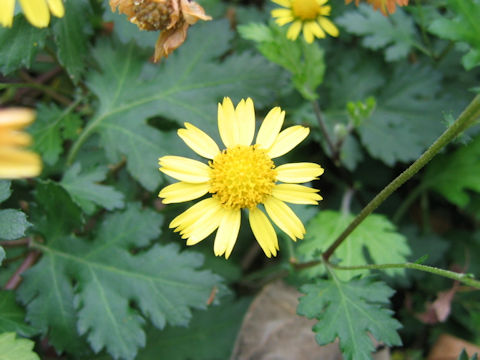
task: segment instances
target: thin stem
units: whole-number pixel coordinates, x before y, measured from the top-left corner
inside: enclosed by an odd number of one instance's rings
[[[10,247],[22,247],[29,246],[31,239],[29,238],[20,238],[22,239],[14,240],[10,240],[0,241],[0,246],[7,248]]]
[[[412,165],[403,172],[388,185],[368,203],[349,225],[337,238],[334,242],[326,251],[323,255],[324,259],[328,261],[330,257],[334,252],[366,217],[369,215],[397,189],[404,183],[416,174],[422,168],[444,147],[453,139],[470,126],[474,124],[476,120],[480,117],[480,95],[477,95],[457,119]]]
[[[473,287],[480,289],[480,281],[474,279],[472,274],[459,273],[434,267],[415,263],[389,264],[376,264],[353,266],[341,266],[330,263],[327,263],[328,266],[338,270],[378,270],[396,268],[400,268],[413,269],[425,272],[427,272],[444,277],[452,279]]]
[[[71,165],[73,162],[78,152],[83,144],[94,130],[102,118],[98,117],[88,123],[83,131],[74,143],[70,149],[69,153],[67,157],[67,165]]]
[[[11,278],[8,281],[4,287],[5,290],[13,290],[17,288],[20,283],[21,283],[22,279],[21,275],[28,269],[35,264],[36,261],[41,254],[42,253],[35,251],[31,251],[27,256],[20,266],[15,272]]]
[[[315,115],[319,124],[321,130],[325,138],[328,145],[330,151],[332,155],[332,159],[336,161],[338,151],[337,150],[329,134],[324,120],[321,111],[318,101],[314,100],[312,103],[314,110]]]

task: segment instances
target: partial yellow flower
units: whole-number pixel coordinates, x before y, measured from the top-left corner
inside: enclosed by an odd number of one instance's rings
[[[10,108],[0,110],[0,178],[14,179],[17,178],[34,177],[40,174],[42,167],[40,157],[35,153],[22,149],[22,148],[31,144],[31,136],[19,130],[32,122],[35,116],[32,110],[24,108]]]
[[[271,222],[272,221],[294,241],[304,238],[305,229],[301,221],[286,203],[317,205],[322,198],[317,190],[299,184],[317,179],[325,171],[320,165],[307,162],[287,164],[276,166],[273,160],[289,152],[308,136],[309,129],[300,125],[293,126],[281,131],[286,113],[278,107],[273,108],[267,115],[261,125],[253,145],[255,130],[255,113],[252,99],[241,100],[235,108],[230,98],[225,97],[222,104],[218,104],[218,125],[220,136],[225,147],[222,151],[211,137],[190,123],[185,123],[185,128],[177,130],[179,137],[197,154],[209,160],[208,164],[192,159],[176,156],[164,156],[159,159],[160,171],[180,181],[162,188],[159,194],[165,204],[184,202],[199,198],[207,194],[211,195],[195,204],[174,219],[169,226],[179,232],[189,246],[196,244],[217,230],[214,243],[214,252],[216,256],[224,255],[228,259],[234,247],[240,227],[242,208],[247,210],[250,225],[254,235],[267,257],[276,256],[279,249],[277,236]],[[258,207],[262,204],[269,217]]]
[[[312,43],[315,38],[326,38],[326,33],[336,38],[339,34],[338,28],[325,16],[330,16],[331,6],[327,5],[328,0],[271,0],[275,3],[284,7],[283,9],[276,9],[271,12],[272,17],[276,18],[276,22],[280,27],[288,23],[292,23],[289,28],[287,34],[287,38],[291,40],[296,40],[303,29],[303,35],[307,43]]]
[[[388,13],[392,14],[394,13],[396,9],[396,5],[401,6],[407,6],[409,0],[365,0],[365,1],[373,6],[374,10],[380,10],[384,16],[388,16]],[[348,4],[352,2],[354,0],[345,0],[345,3]],[[355,4],[358,6],[360,0],[355,0]]]
[[[59,18],[64,16],[64,6],[61,0],[19,0],[22,9],[25,16],[30,23],[36,27],[42,28],[48,26],[50,19],[50,13]],[[12,27],[15,5],[15,0],[1,0],[0,7],[0,25],[7,27]]]
[[[161,31],[155,47],[154,61],[156,62],[163,57],[168,57],[169,54],[177,48],[185,41],[189,26],[195,23],[199,20],[211,20],[210,16],[206,15],[203,8],[195,2],[190,0],[110,0],[110,5],[113,12],[118,8],[118,12],[126,14],[131,22],[137,25],[139,29],[151,31]]]

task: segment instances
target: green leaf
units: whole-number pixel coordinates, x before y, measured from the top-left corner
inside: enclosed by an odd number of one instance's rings
[[[142,328],[147,317],[157,328],[163,328],[166,324],[186,326],[191,316],[191,308],[204,309],[213,287],[220,286],[220,278],[207,271],[198,271],[203,261],[201,256],[192,252],[179,253],[177,244],[156,245],[145,251],[141,250],[159,236],[163,217],[151,210],[142,210],[138,204],[131,204],[124,212],[109,214],[102,223],[93,241],[68,235],[52,239],[45,245],[36,245],[44,254],[41,261],[27,273],[20,289],[21,300],[28,303],[27,310],[30,322],[47,325],[64,338],[57,338],[57,348],[71,350],[70,340],[64,336],[65,328],[73,336],[76,331],[85,336],[96,353],[104,348],[115,358],[134,359],[138,348],[145,346],[145,334]],[[65,309],[63,316],[58,316],[59,309]],[[68,326],[61,321],[62,317],[68,319]],[[54,291],[49,284],[56,284]],[[57,314],[53,317],[54,309]]]
[[[65,0],[65,15],[60,19],[58,19],[53,27],[53,32],[57,48],[58,61],[65,67],[71,79],[74,83],[78,83],[85,67],[85,58],[88,53],[88,36],[92,33],[92,29],[89,23],[90,7],[87,0]]]
[[[318,43],[307,44],[305,41],[298,41],[294,42],[286,38],[285,29],[284,29],[272,23],[269,27],[260,24],[252,23],[251,24],[239,26],[239,32],[242,37],[249,40],[255,41],[258,49],[266,58],[288,70],[293,75],[292,79],[295,87],[302,95],[306,100],[315,100],[318,96],[315,89],[323,82],[325,71],[324,51],[319,47]]]
[[[172,152],[170,138],[146,123],[147,117],[160,116],[175,120],[181,125],[187,120],[212,135],[217,132],[216,117],[216,103],[223,96],[232,96],[234,101],[250,96],[254,99],[257,109],[271,99],[272,90],[279,84],[278,76],[273,66],[260,57],[248,53],[228,56],[222,61],[218,59],[229,50],[230,41],[233,35],[227,21],[213,21],[208,23],[198,24],[191,28],[186,43],[159,64],[153,65],[148,63],[137,47],[132,43],[126,46],[105,41],[98,41],[98,45],[94,51],[101,73],[94,72],[87,79],[89,88],[96,94],[99,100],[99,108],[94,118],[90,120],[85,131],[100,133],[101,142],[110,160],[117,162],[123,154],[127,159],[127,168],[133,177],[149,190],[155,189],[161,181],[157,167],[158,157]]]
[[[25,235],[26,230],[31,224],[27,221],[26,216],[23,212],[17,210],[11,209],[4,210],[0,210],[0,239],[7,240],[14,240],[19,238]]]
[[[0,203],[1,203],[9,198],[12,192],[10,189],[11,183],[11,181],[5,180],[0,180]]]
[[[49,342],[60,352],[66,350],[73,352],[81,352],[83,344],[79,338],[76,328],[76,318],[73,303],[74,293],[67,269],[63,262],[57,262],[55,257],[49,256],[43,256],[40,261],[23,275],[24,279],[18,290],[19,299],[26,305],[27,313],[26,320],[45,335],[48,333]],[[74,236],[70,234],[81,225],[81,211],[62,187],[54,182],[39,182],[36,189],[36,197],[38,208],[33,208],[34,230],[42,235],[49,245],[55,244],[69,248],[71,242],[75,240]]]
[[[63,151],[63,141],[72,137],[72,135],[78,131],[82,125],[79,115],[75,113],[71,113],[71,109],[62,109],[55,104],[47,105],[40,102],[37,108],[37,116],[36,120],[29,129],[34,138],[33,148],[42,155],[42,159],[49,165],[54,165],[58,160]]]
[[[441,17],[433,21],[429,27],[429,31],[442,38],[469,44],[469,49],[462,59],[462,63],[467,70],[469,70],[476,66],[480,65],[480,39],[478,35],[480,32],[480,24],[478,20],[480,17],[480,0],[472,0],[468,1],[458,0],[448,0],[448,7],[454,12],[454,17],[450,19],[446,17]]]
[[[445,101],[439,94],[441,75],[429,67],[415,66],[402,64],[396,66],[393,73],[376,98],[377,104],[372,116],[364,121],[358,129],[361,140],[372,157],[379,159],[391,166],[397,161],[407,162],[417,159],[421,154],[441,133],[445,127],[442,121],[442,111],[452,111],[451,104]]]
[[[0,246],[0,265],[2,264],[3,260],[4,259],[6,255],[4,250],[3,247]]]
[[[92,214],[96,209],[97,205],[108,210],[112,210],[118,208],[124,207],[123,194],[111,186],[97,184],[106,179],[108,168],[99,166],[86,172],[81,173],[81,167],[80,163],[76,163],[69,168],[65,173],[60,183],[68,192],[74,201],[88,214]]]
[[[480,184],[479,180],[480,172],[480,137],[478,136],[468,144],[450,153],[440,155],[431,162],[428,166],[423,179],[424,185],[434,190],[442,195],[449,201],[461,207],[465,207],[469,203],[470,197],[467,191],[472,191],[480,193]]]
[[[21,14],[14,18],[13,26],[9,28],[0,27],[0,73],[7,75],[21,67],[25,67],[30,68],[32,64],[38,49],[42,49],[45,43],[45,39],[49,32],[49,29],[41,29],[31,26]]]
[[[371,352],[375,350],[369,333],[378,341],[390,346],[395,345],[401,345],[401,340],[396,330],[402,325],[392,317],[392,311],[384,308],[393,292],[388,286],[381,282],[375,282],[368,278],[352,280],[348,282],[342,282],[334,276],[330,280],[320,280],[315,283],[302,286],[300,291],[307,294],[300,298],[297,310],[298,314],[311,318],[315,318],[320,321],[313,327],[317,342],[321,345],[325,345],[334,341],[338,337],[340,341],[340,347],[345,360],[362,360],[372,359]]]
[[[339,246],[334,255],[341,260],[340,264],[346,266],[364,265],[371,260],[374,264],[406,262],[410,251],[405,237],[396,231],[395,227],[386,217],[376,214],[372,214],[363,221],[348,238]],[[348,215],[333,211],[322,211],[307,224],[307,234],[305,239],[297,248],[299,254],[303,255],[306,260],[313,260],[319,252],[325,251],[337,237],[350,223],[353,219],[354,215]],[[359,274],[365,274],[367,270],[344,270],[338,272],[338,277],[345,281]],[[404,274],[404,269],[389,269],[385,271],[391,275]],[[367,257],[364,250],[368,251]]]
[[[237,334],[242,322],[243,317],[250,301],[243,300],[235,302],[230,301],[223,303],[219,306],[212,306],[206,311],[195,311],[191,322],[188,327],[174,327],[168,326],[162,332],[151,327],[147,332],[147,344],[146,348],[140,351],[136,359],[139,360],[154,360],[158,359],[179,360],[222,360],[230,357]]]
[[[413,19],[409,16],[401,9],[397,8],[396,12],[387,17],[382,15],[379,11],[375,11],[371,6],[364,4],[360,4],[357,10],[348,12],[342,16],[336,19],[336,23],[344,27],[347,32],[360,36],[363,36],[362,45],[367,48],[375,50],[380,49],[385,49],[385,59],[388,61],[394,61],[406,58],[410,51],[416,36],[416,32]]]
[[[478,360],[478,354],[476,353],[471,356],[470,358],[464,348],[461,353],[459,355],[457,359],[458,360]]]
[[[40,360],[37,354],[32,351],[33,347],[35,345],[33,341],[26,339],[16,339],[16,334],[12,332],[8,332],[6,333],[0,334],[0,360]]]
[[[15,300],[15,293],[11,291],[0,291],[0,333],[11,332],[15,332],[23,336],[29,337],[34,335],[38,332],[35,329],[28,325],[24,322],[25,314],[23,308],[19,307]]]

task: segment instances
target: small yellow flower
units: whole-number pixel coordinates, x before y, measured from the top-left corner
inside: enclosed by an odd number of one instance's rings
[[[28,134],[18,131],[34,120],[34,113],[32,110],[23,108],[0,109],[0,178],[14,179],[16,178],[33,177],[39,175],[42,167],[40,157],[34,153],[21,148],[30,145],[32,139]]]
[[[276,166],[273,159],[286,154],[308,136],[310,129],[297,125],[280,131],[284,121],[285,113],[278,107],[273,108],[267,115],[261,125],[253,145],[255,130],[255,117],[253,101],[249,98],[241,101],[235,109],[231,100],[227,97],[218,106],[218,126],[221,139],[226,148],[222,151],[211,137],[190,123],[185,123],[185,128],[177,130],[179,137],[196,153],[209,160],[208,165],[199,161],[177,156],[165,156],[159,159],[160,171],[180,181],[163,188],[159,194],[165,204],[183,202],[199,198],[208,193],[212,195],[200,201],[175,218],[169,226],[179,232],[189,245],[195,245],[217,230],[214,245],[214,255],[229,257],[235,244],[240,226],[242,209],[247,209],[250,225],[254,235],[267,257],[275,256],[279,250],[277,236],[270,221],[258,205],[262,204],[271,220],[293,240],[302,239],[305,233],[305,229],[301,221],[285,202],[300,204],[316,204],[322,199],[317,190],[298,184],[316,179],[325,171],[319,164],[304,162],[287,164]]]
[[[272,17],[276,18],[276,23],[280,26],[293,22],[290,26],[287,33],[287,38],[291,40],[296,40],[303,28],[303,34],[307,43],[312,43],[315,37],[320,38],[326,38],[325,32],[334,37],[338,37],[339,33],[337,28],[326,16],[330,16],[331,7],[325,3],[329,0],[271,0],[275,3],[284,7],[284,9],[276,9],[271,12]]]
[[[19,0],[24,14],[28,21],[33,25],[40,28],[48,26],[50,19],[50,12],[57,17],[64,17],[64,8],[62,0]],[[15,0],[1,0],[0,9],[0,25],[7,27],[12,27],[15,5]]]

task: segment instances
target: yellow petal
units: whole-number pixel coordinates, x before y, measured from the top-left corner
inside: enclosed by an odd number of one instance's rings
[[[319,17],[318,21],[321,27],[330,35],[334,37],[336,37],[339,35],[339,31],[337,27],[328,19],[324,17]]]
[[[281,132],[280,133],[270,149],[269,149],[267,153],[271,159],[281,156],[285,154],[294,148],[308,136],[310,129],[299,125],[293,126],[286,129]]]
[[[296,241],[297,238],[303,239],[305,233],[305,229],[301,221],[291,209],[290,207],[283,202],[273,197],[269,197],[264,203],[265,208],[269,216],[276,225],[289,236],[292,240]]]
[[[200,183],[207,182],[210,178],[209,174],[210,168],[205,164],[195,160],[178,156],[165,156],[159,159],[160,171],[178,180],[193,183]]]
[[[47,0],[50,11],[53,15],[60,18],[63,17],[65,12],[62,0]]]
[[[50,13],[47,4],[44,0],[19,0],[24,14],[29,22],[33,25],[40,28],[48,26],[50,19]]]
[[[218,228],[222,220],[223,216],[223,209],[221,206],[217,206],[204,214],[196,220],[194,224],[192,224],[190,228],[186,229],[181,232],[183,238],[187,239],[186,245],[190,246],[196,244],[206,238]]]
[[[6,109],[0,109],[0,130],[9,128],[12,129],[19,129],[24,127],[29,124],[33,121],[35,117],[35,113],[33,110],[26,108],[10,108]]]
[[[169,228],[176,228],[175,231],[180,231],[194,223],[196,220],[204,214],[210,211],[210,209],[214,208],[219,206],[219,202],[213,198],[207,198],[195,204],[179,215],[172,220],[169,225]]]
[[[199,198],[207,193],[209,188],[209,183],[193,183],[179,182],[167,186],[161,190],[158,196],[164,199],[161,201],[165,204],[176,203],[188,201]]]
[[[234,107],[232,102],[230,98],[226,97],[223,100],[223,104],[218,104],[218,124],[220,136],[224,144],[227,148],[233,146],[237,143],[237,136],[235,130],[236,119],[236,115]]]
[[[285,17],[292,17],[292,13],[293,14],[291,9],[282,9],[278,8],[271,11],[272,18],[273,17],[278,17],[276,18]]]
[[[255,117],[254,106],[253,102],[251,98],[247,98],[246,102],[243,98],[237,106],[236,111],[236,119],[237,123],[236,125],[238,136],[238,143],[244,145],[249,146],[252,142],[254,136],[255,128]]]
[[[21,150],[9,147],[0,147],[0,178],[9,179],[14,179],[38,176],[41,172],[42,168],[41,160],[39,156],[33,152]]]
[[[15,0],[2,0],[2,2],[0,14],[0,25],[6,27],[11,27],[13,22],[15,4]]]
[[[241,221],[241,211],[232,209],[224,209],[223,216],[218,229],[215,240],[214,245],[214,252],[216,256],[221,256],[225,253],[225,258],[228,259],[232,251],[234,246],[237,239]]]
[[[287,32],[287,38],[291,40],[296,40],[302,28],[302,22],[298,20],[297,20],[290,26]]]
[[[271,1],[281,6],[287,7],[291,7],[291,0],[273,0]]]
[[[209,159],[213,159],[220,151],[216,143],[211,137],[201,130],[193,125],[189,123],[185,123],[186,129],[180,129],[176,132],[182,140],[194,151],[201,156]]]
[[[323,175],[324,169],[320,165],[313,163],[309,163],[306,162],[302,163],[290,163],[278,166],[276,169],[277,171],[277,180],[288,183],[299,183],[308,182],[318,178],[318,176]]]
[[[275,20],[275,23],[280,26],[282,26],[295,20],[294,19],[292,16],[287,16],[289,17],[280,17]]]
[[[303,33],[305,41],[309,44],[313,43],[315,37],[311,29],[311,26],[312,22],[307,22],[306,24],[305,22],[303,29]]]
[[[32,140],[31,136],[28,134],[23,132],[11,131],[6,131],[0,130],[0,146],[16,146],[18,147],[23,146],[27,146],[31,144]]]
[[[323,199],[319,194],[316,194],[319,190],[300,185],[294,184],[278,184],[273,188],[272,192],[272,196],[280,200],[291,203],[298,204],[311,204],[316,205],[319,201]]]
[[[256,144],[260,145],[264,149],[269,149],[272,145],[276,139],[284,122],[285,112],[281,111],[280,107],[275,107],[270,110],[260,127],[259,131],[256,138]]]
[[[318,38],[325,38],[326,36],[326,34],[325,33],[317,22],[310,22],[309,25],[310,30],[313,34],[315,36]]]
[[[265,253],[267,257],[276,256],[278,248],[278,241],[277,236],[273,227],[270,222],[266,216],[262,211],[257,208],[249,209],[249,222],[252,230],[257,241]]]

